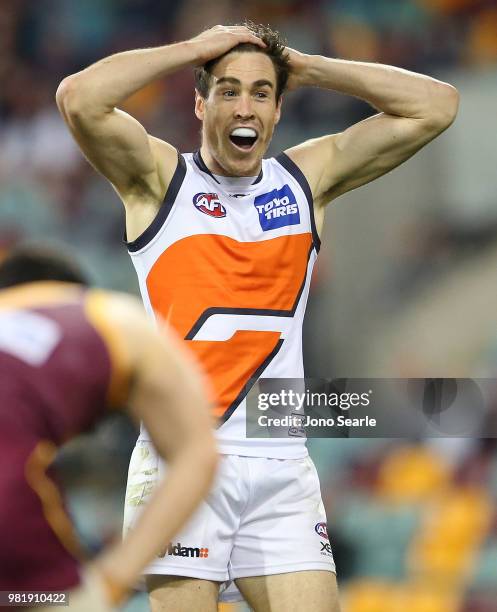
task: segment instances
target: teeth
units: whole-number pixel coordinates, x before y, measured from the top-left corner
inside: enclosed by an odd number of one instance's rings
[[[235,128],[231,133],[232,136],[247,137],[251,137],[256,138],[257,134],[255,130],[251,128],[241,127],[237,128]]]

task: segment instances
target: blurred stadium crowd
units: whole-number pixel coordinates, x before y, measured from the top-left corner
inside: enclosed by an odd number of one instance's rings
[[[470,92],[497,76],[497,4],[492,0],[252,0],[209,3],[196,0],[3,0],[0,4],[0,252],[27,238],[67,244],[86,264],[99,285],[136,292],[135,274],[121,241],[124,217],[116,195],[83,159],[59,117],[53,99],[60,79],[113,52],[182,40],[216,23],[236,22],[246,18],[272,25],[284,33],[290,45],[304,52],[393,64],[444,78],[447,73],[467,83],[474,77],[483,79]],[[324,376],[495,376],[497,351],[495,278],[497,243],[497,190],[473,206],[471,192],[449,213],[462,189],[447,189],[447,184],[457,185],[459,161],[445,167],[437,193],[421,203],[417,215],[402,216],[403,200],[410,202],[410,184],[431,182],[429,153],[404,173],[394,174],[390,191],[378,186],[346,197],[329,215],[327,237],[332,246],[323,248],[306,329],[308,374]],[[455,440],[417,441],[314,440],[310,448],[320,472],[346,612],[495,612],[497,607],[497,446],[494,440]],[[134,430],[116,421],[91,440],[74,445],[60,461],[72,492],[71,503],[89,548],[96,550],[115,533],[121,514],[123,477]],[[197,147],[199,125],[193,114],[193,75],[186,71],[142,90],[127,102],[126,108],[152,132],[186,151]],[[283,118],[272,145],[273,152],[315,135],[338,131],[372,112],[363,102],[318,91],[301,91],[285,98]],[[86,466],[111,462],[114,468],[102,472],[101,481],[85,479]],[[465,122],[466,130],[435,151],[464,148],[471,124]],[[484,131],[476,147],[490,151]],[[373,244],[351,228],[360,228],[361,232],[373,232]],[[491,138],[495,138],[495,99]],[[365,214],[364,198],[373,211]]]

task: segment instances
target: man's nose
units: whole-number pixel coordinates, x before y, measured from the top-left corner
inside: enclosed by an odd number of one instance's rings
[[[235,110],[235,117],[239,119],[248,119],[253,118],[254,114],[253,111],[252,100],[249,94],[239,96]]]

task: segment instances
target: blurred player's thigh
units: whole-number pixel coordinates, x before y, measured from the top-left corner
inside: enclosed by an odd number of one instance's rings
[[[302,612],[308,610],[314,612],[339,612],[338,595],[336,579],[336,575],[329,571],[312,570],[280,574],[240,578],[235,581],[240,591],[254,612]]]
[[[145,578],[149,594],[151,612],[190,612],[194,611],[211,612],[217,612],[217,606],[219,587],[219,582],[184,577],[156,575],[150,575]]]

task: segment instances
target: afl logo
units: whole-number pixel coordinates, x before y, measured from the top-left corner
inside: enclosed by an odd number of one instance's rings
[[[321,537],[326,539],[329,540],[329,538],[327,530],[327,524],[324,522],[320,522],[315,525],[315,530],[317,534]]]
[[[193,198],[193,203],[198,210],[210,216],[217,218],[221,218],[226,216],[226,210],[219,200],[218,194],[214,193],[197,193]]]

